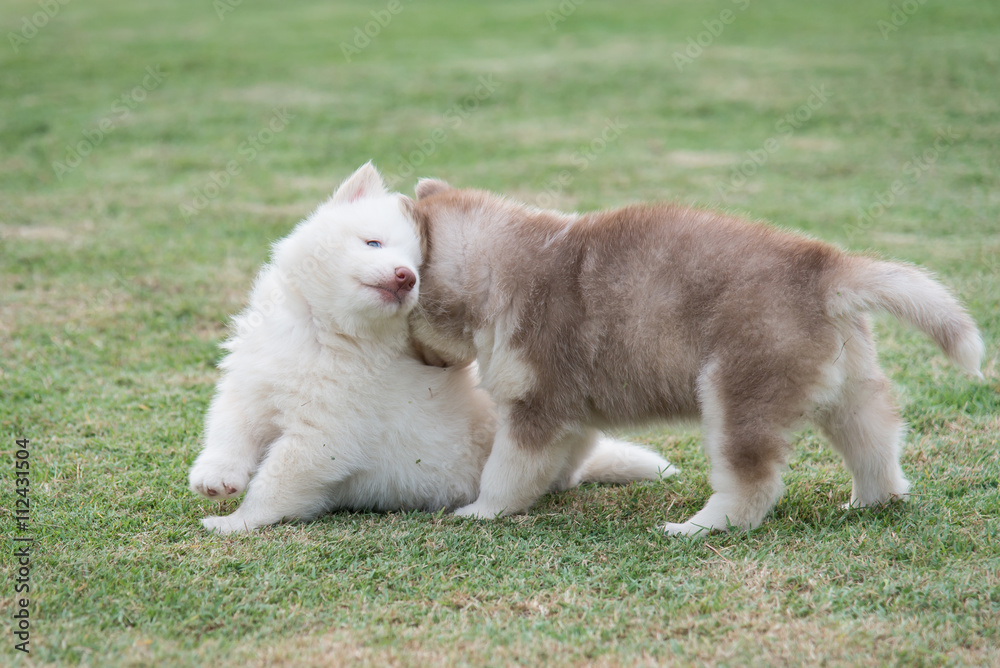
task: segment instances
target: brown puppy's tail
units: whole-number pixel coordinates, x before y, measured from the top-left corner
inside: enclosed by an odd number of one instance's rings
[[[984,344],[974,321],[948,290],[924,270],[907,264],[874,260],[858,256],[848,256],[837,272],[830,301],[831,315],[845,315],[861,310],[883,310],[929,335],[955,364],[981,378],[980,366],[984,355]]]

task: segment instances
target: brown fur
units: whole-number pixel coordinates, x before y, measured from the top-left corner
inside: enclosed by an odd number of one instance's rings
[[[485,384],[505,415],[512,458],[525,457],[529,474],[496,460],[497,485],[511,484],[520,475],[540,475],[536,491],[561,469],[545,449],[574,447],[567,435],[583,427],[630,424],[650,420],[703,416],[716,491],[744,498],[741,502],[698,514],[713,528],[726,528],[717,518],[742,526],[757,525],[780,491],[779,473],[787,458],[787,433],[807,415],[823,425],[855,474],[856,484],[874,488],[851,502],[878,503],[906,494],[906,483],[897,467],[899,421],[874,358],[874,349],[862,310],[881,307],[927,331],[961,365],[977,370],[983,347],[973,322],[942,287],[914,267],[847,255],[827,244],[721,214],[672,205],[639,205],[578,216],[533,209],[482,191],[454,189],[436,180],[418,184],[418,199],[409,209],[424,238],[420,304],[412,321],[417,339],[443,359],[456,362],[478,357]],[[853,453],[845,432],[857,431],[856,419],[840,413],[863,390],[878,408],[869,421],[883,426],[861,449],[878,450],[875,457]],[[483,495],[465,514],[485,515],[524,511],[524,500],[533,495],[487,489],[490,477],[484,473]],[[693,533],[689,524],[667,526],[669,532]]]

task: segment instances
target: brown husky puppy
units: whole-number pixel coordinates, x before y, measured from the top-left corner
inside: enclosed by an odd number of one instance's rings
[[[917,267],[847,254],[829,245],[729,216],[672,205],[639,205],[577,216],[531,208],[483,191],[454,189],[442,181],[424,180],[417,185],[417,201],[407,208],[422,233],[421,296],[410,322],[420,343],[447,362],[477,359],[484,385],[500,407],[501,426],[483,472],[479,498],[456,513],[485,518],[525,511],[548,489],[561,487],[581,460],[592,429],[674,417],[701,417],[714,492],[704,508],[683,524],[665,524],[664,531],[677,534],[759,525],[782,493],[781,474],[789,453],[788,434],[805,418],[822,428],[853,474],[852,507],[882,504],[905,496],[909,487],[898,462],[903,426],[877,359],[866,311],[880,308],[927,333],[956,364],[977,375],[985,347],[974,322],[945,288]]]

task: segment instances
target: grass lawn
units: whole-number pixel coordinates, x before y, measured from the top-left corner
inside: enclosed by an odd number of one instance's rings
[[[915,1],[511,2],[166,2],[6,0],[0,8],[0,386],[2,565],[2,665],[777,665],[1000,665],[1000,378],[996,347],[1000,330],[1000,7],[993,0]],[[527,515],[483,524],[421,514],[338,514],[227,539],[206,534],[198,520],[221,509],[186,490],[229,314],[239,310],[267,250],[344,178],[369,158],[405,193],[421,175],[497,190],[540,205],[584,210],[650,199],[674,199],[758,217],[841,245],[919,263],[934,271],[965,300],[988,340],[984,381],[962,375],[922,335],[883,317],[876,320],[881,357],[911,428],[902,464],[913,484],[913,500],[879,511],[844,511],[851,484],[836,455],[810,430],[799,434],[783,500],[760,530],[691,541],[664,538],[653,530],[660,521],[682,521],[702,506],[710,491],[697,429],[650,428],[632,433],[684,470],[675,480],[622,487],[588,486],[545,499]],[[29,530],[17,528],[16,439],[30,439]],[[15,593],[20,570],[14,538],[30,536],[30,593]],[[31,655],[15,650],[19,600],[27,596]]]

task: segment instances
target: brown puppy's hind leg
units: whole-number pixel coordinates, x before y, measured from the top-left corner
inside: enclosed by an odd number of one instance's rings
[[[838,401],[821,415],[818,421],[835,449],[842,455],[853,479],[852,492],[849,507],[875,506],[905,498],[909,487],[899,463],[899,456],[904,428],[889,392],[889,381],[879,373],[874,377],[863,380],[851,379],[845,382]]]
[[[796,409],[806,394],[783,374],[775,373],[770,376],[749,370],[749,365],[729,366],[712,363],[699,377],[699,394],[706,451],[712,467],[710,478],[713,493],[702,510],[683,523],[667,523],[660,528],[670,535],[704,534],[733,527],[748,529],[758,527],[782,494],[781,474],[786,464],[789,450],[788,436],[800,411]],[[748,369],[741,379],[740,369]],[[765,363],[753,369],[768,368]]]

